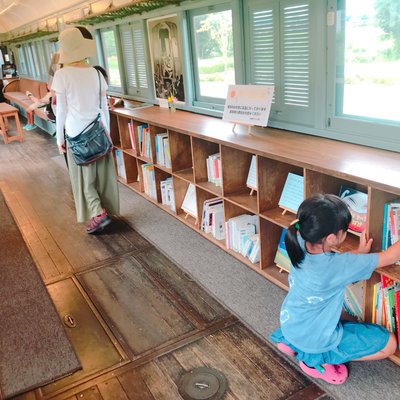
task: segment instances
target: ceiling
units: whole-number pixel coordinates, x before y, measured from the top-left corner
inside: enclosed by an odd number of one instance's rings
[[[46,22],[54,24],[58,17],[65,17],[66,13],[71,15],[70,20],[76,19],[84,15],[89,8],[89,4],[94,13],[100,12],[106,9],[111,4],[115,6],[125,5],[133,0],[124,0],[34,0],[0,0],[0,33],[4,33],[17,30],[35,31],[46,26]]]

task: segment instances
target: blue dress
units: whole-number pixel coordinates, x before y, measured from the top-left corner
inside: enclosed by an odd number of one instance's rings
[[[376,324],[339,321],[344,301],[344,292],[347,285],[362,280],[369,279],[378,262],[378,254],[329,253],[311,254],[305,252],[305,258],[299,268],[292,268],[289,277],[289,291],[281,307],[280,320],[281,327],[274,332],[270,337],[273,342],[282,342],[290,347],[297,353],[296,357],[311,367],[323,364],[339,364],[368,355],[374,354],[385,347],[389,339],[389,332],[384,328]]]

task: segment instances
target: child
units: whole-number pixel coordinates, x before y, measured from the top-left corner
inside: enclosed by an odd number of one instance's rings
[[[333,248],[339,245],[345,240],[351,216],[347,206],[338,196],[326,194],[318,194],[306,199],[300,206],[297,215],[298,219],[293,222],[287,231],[285,239],[286,247],[293,266],[289,275],[289,291],[282,305],[280,316],[281,327],[272,334],[270,339],[278,345],[278,349],[289,355],[295,355],[300,362],[301,369],[310,376],[322,379],[333,384],[343,384],[349,375],[345,363],[349,361],[377,360],[386,358],[395,352],[397,345],[395,336],[383,327],[375,324],[350,322],[340,320],[346,286],[357,281],[369,279],[375,268],[392,264],[400,258],[400,241],[383,252],[368,254],[373,240],[368,239],[364,231],[361,236],[358,249],[352,252],[338,253],[331,252]]]

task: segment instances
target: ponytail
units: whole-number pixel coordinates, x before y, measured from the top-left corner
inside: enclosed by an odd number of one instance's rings
[[[300,245],[298,239],[298,221],[290,225],[286,232],[285,239],[285,243],[288,254],[292,264],[295,267],[299,267],[305,256],[304,251]]]
[[[304,259],[306,250],[301,247],[298,238],[299,234],[305,242],[313,244],[321,244],[326,237],[332,233],[336,235],[339,231],[346,231],[352,218],[349,210],[346,204],[337,196],[330,194],[316,194],[303,201],[298,210],[297,215],[298,220],[293,221],[287,230],[285,237],[285,244],[291,262],[294,267],[299,267],[301,263]]]

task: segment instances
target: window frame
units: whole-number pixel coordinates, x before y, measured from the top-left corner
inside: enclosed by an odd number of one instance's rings
[[[125,81],[121,64],[121,42],[117,26],[113,26],[109,27],[98,29],[97,33],[98,43],[100,44],[99,49],[100,63],[102,67],[106,70],[109,78],[108,89],[109,91],[117,93],[121,93],[125,92],[124,81]],[[120,78],[120,86],[115,85],[111,84],[110,79],[110,73],[106,55],[107,50],[104,45],[103,34],[112,31],[114,34],[114,38],[117,56],[119,76]]]
[[[334,16],[334,24],[327,26],[327,46],[328,50],[327,59],[327,76],[326,80],[327,90],[327,99],[325,129],[328,137],[335,139],[400,152],[400,147],[398,136],[400,122],[381,120],[370,118],[347,115],[336,115],[337,103],[339,101],[336,80],[337,43],[336,38],[336,34],[338,15],[337,3],[341,0],[328,0],[328,12],[332,12]]]
[[[144,19],[118,25],[120,42],[122,58],[122,63],[121,65],[123,70],[124,84],[124,93],[125,93],[138,99],[147,101],[155,98],[154,83],[150,58],[149,54],[147,25]],[[124,45],[122,42],[123,32],[129,32],[133,48],[136,52],[134,35],[133,30],[136,29],[140,30],[142,35],[142,42],[144,59],[141,60],[144,65],[146,72],[146,79],[147,87],[141,86],[140,83],[140,74],[139,70],[140,66],[135,56],[135,62],[133,66],[136,81],[136,85],[130,85],[126,65],[126,61],[123,50]]]
[[[193,18],[200,15],[231,10],[232,16],[233,53],[235,73],[235,84],[241,84],[244,80],[245,73],[244,69],[243,43],[243,33],[241,27],[242,13],[240,12],[241,8],[238,0],[230,2],[222,2],[215,5],[204,6],[188,10],[187,17],[188,30],[190,43],[189,48],[191,53],[190,55],[192,73],[190,77],[192,85],[192,106],[209,109],[213,109],[222,111],[224,108],[225,99],[213,97],[203,96],[200,93],[199,73],[196,53],[195,48],[195,35],[193,23]]]

